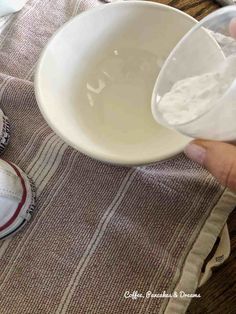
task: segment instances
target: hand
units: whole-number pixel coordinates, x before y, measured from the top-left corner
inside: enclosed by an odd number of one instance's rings
[[[193,140],[185,149],[185,153],[189,158],[198,163],[207,169],[222,185],[227,187],[236,192],[236,147],[233,145],[221,142],[213,141],[197,140]]]
[[[188,145],[185,149],[185,153],[189,158],[203,166],[219,181],[222,185],[227,187],[236,193],[236,146],[230,144],[214,141],[195,140]],[[232,37],[236,39],[236,20],[235,18],[231,20],[229,27],[229,32]]]

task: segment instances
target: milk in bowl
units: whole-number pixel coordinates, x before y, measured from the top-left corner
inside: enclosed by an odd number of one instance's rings
[[[51,39],[42,53],[37,70],[35,80],[35,91],[40,110],[51,127],[64,141],[82,153],[99,160],[122,165],[140,165],[163,160],[181,152],[190,139],[155,122],[151,110],[151,96],[156,79],[163,63],[175,45],[191,27],[197,23],[192,17],[171,7],[155,3],[143,1],[129,1],[104,5],[80,14],[64,25]],[[212,49],[208,39],[203,38],[201,43]]]

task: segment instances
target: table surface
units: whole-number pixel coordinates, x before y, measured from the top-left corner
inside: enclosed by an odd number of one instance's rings
[[[220,267],[215,270],[210,280],[202,287],[198,291],[201,295],[201,299],[193,299],[187,313],[190,314],[236,314],[236,227],[236,211],[234,211],[229,218],[228,222],[231,241],[231,254],[228,260]],[[161,3],[168,4],[186,12],[199,20],[208,14],[220,7],[216,2],[209,0],[162,0],[160,1],[154,1]]]

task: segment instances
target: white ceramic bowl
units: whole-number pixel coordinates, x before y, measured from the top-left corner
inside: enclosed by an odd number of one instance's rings
[[[156,58],[156,62],[163,62],[173,48],[180,39],[196,22],[192,17],[171,7],[150,2],[131,1],[108,4],[81,14],[68,22],[53,36],[44,50],[39,61],[35,79],[35,88],[37,100],[41,111],[50,126],[63,140],[76,149],[94,158],[115,164],[136,165],[151,163],[169,158],[182,151],[185,145],[189,142],[188,138],[157,124],[152,117],[151,110],[151,96],[157,73],[146,77],[147,83],[147,90],[139,89],[132,91],[132,87],[123,86],[123,90],[118,92],[114,101],[109,109],[109,102],[104,108],[103,103],[95,104],[90,102],[88,95],[84,92],[86,83],[85,77],[89,71],[96,76],[97,64],[104,61],[111,52],[117,54],[121,51],[128,51],[135,56],[137,51],[142,51],[141,62],[145,61],[145,53],[150,54]],[[147,93],[145,109],[135,106],[135,101],[143,97]],[[127,100],[127,109],[117,104],[117,96]],[[107,120],[103,119],[110,119],[112,127],[111,133],[105,125]],[[149,115],[147,121],[142,119],[142,112]],[[122,120],[115,120],[126,111]],[[132,99],[132,93],[136,95],[136,100]],[[118,139],[121,132],[123,139]],[[133,100],[132,108],[128,107]],[[207,41],[203,44],[207,45]]]

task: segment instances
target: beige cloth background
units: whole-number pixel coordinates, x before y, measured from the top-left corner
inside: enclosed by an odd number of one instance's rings
[[[103,314],[112,313],[184,313],[190,299],[180,299],[142,298],[135,300],[123,298],[125,291],[132,291],[160,293],[164,291],[171,292],[180,289],[192,294],[196,289],[202,263],[210,251],[218,235],[235,203],[235,196],[228,191],[224,191],[208,173],[182,155],[160,164],[136,168],[125,168],[108,165],[91,159],[70,148],[57,137],[46,124],[39,111],[35,100],[32,80],[36,62],[42,49],[53,32],[66,21],[79,12],[98,3],[72,0],[29,0],[24,9],[14,17],[12,23],[0,34],[0,105],[9,117],[12,125],[12,136],[11,143],[4,157],[18,164],[35,182],[37,189],[37,208],[31,224],[15,237],[0,243],[0,313],[8,314],[35,313],[39,314],[64,313],[75,314],[94,313]],[[174,6],[179,1],[171,1]]]

